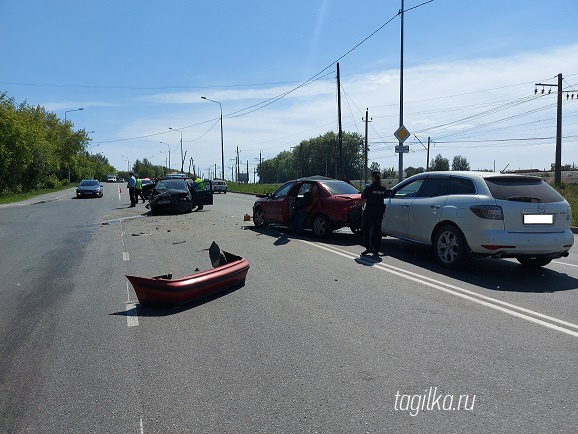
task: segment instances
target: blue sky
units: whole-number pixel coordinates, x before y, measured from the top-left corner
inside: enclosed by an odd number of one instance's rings
[[[181,129],[188,167],[189,159],[207,175],[215,165],[221,174],[219,105],[201,99],[201,95],[222,103],[226,177],[230,178],[236,147],[244,168],[248,160],[251,175],[259,157],[270,158],[308,139],[337,129],[336,60],[341,64],[343,130],[364,134],[365,108],[369,108],[370,159],[383,167],[398,167],[394,134],[399,122],[400,17],[396,17],[401,0],[236,0],[214,1],[172,0],[0,0],[0,89],[18,102],[44,106],[63,119],[66,111],[82,107],[82,111],[66,113],[76,128],[92,132],[91,152],[102,152],[117,169],[126,169],[128,160],[148,158],[156,164],[164,164],[170,147],[172,167],[180,167],[180,133],[168,128]],[[564,74],[563,88],[576,96],[564,102],[562,164],[578,163],[578,5],[576,0],[434,0],[426,4],[421,0],[405,0],[404,79],[404,123],[413,136],[406,142],[412,151],[404,156],[405,166],[425,166],[428,155],[418,140],[432,139],[430,159],[439,153],[451,161],[456,154],[466,157],[473,169],[546,168],[554,161],[556,95],[534,95],[534,82],[556,83],[556,74]],[[261,103],[296,88],[293,92],[267,106]],[[313,77],[318,79],[305,86],[297,87]]]

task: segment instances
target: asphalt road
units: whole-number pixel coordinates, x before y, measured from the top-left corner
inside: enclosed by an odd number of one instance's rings
[[[264,433],[323,432],[327,433],[404,432],[576,432],[578,412],[578,246],[573,247],[571,255],[537,271],[528,271],[513,260],[478,260],[460,271],[447,271],[436,265],[427,249],[384,237],[380,257],[360,258],[360,240],[344,229],[325,242],[309,236],[295,238],[273,228],[258,230],[242,216],[251,212],[253,197],[231,193],[215,196],[215,204],[192,214],[149,217],[143,205],[128,209],[128,194],[122,185],[106,184],[103,199],[74,199],[72,190],[9,206],[0,206],[0,277],[0,433]],[[207,249],[214,239],[223,249],[246,257],[251,265],[245,286],[222,296],[184,308],[158,309],[141,307],[125,274],[152,276],[172,272],[175,278],[211,267]]]

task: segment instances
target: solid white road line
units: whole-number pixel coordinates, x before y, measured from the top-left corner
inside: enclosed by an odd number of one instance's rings
[[[448,293],[511,315],[578,338],[578,332],[568,328],[578,329],[578,325],[552,317],[490,297],[453,285],[416,273],[393,266],[373,261],[369,258],[359,257],[352,253],[336,247],[329,247],[304,240],[299,240],[310,245],[350,259],[357,259],[372,265],[380,271],[384,271],[438,290]],[[551,323],[557,323],[563,326],[559,326]]]
[[[126,310],[127,326],[130,327],[134,327],[139,325],[139,321],[137,309],[137,304],[135,303],[126,303]]]
[[[564,263],[566,262],[555,261],[553,261],[551,262],[567,266],[574,267],[578,267],[578,265],[574,264]]]
[[[127,327],[131,327],[138,326],[139,324],[137,305],[136,303],[130,301],[130,291],[129,284],[130,283],[126,282],[127,298],[126,307],[125,305],[127,322]]]

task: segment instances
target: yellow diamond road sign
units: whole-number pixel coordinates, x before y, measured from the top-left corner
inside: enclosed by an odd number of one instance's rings
[[[394,136],[398,139],[400,143],[403,143],[410,135],[410,133],[403,125],[397,129],[394,134]]]

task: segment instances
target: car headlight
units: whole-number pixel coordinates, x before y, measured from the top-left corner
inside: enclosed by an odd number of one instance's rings
[[[478,205],[476,206],[470,206],[470,210],[478,217],[486,219],[503,220],[503,212],[501,206],[489,205]]]

